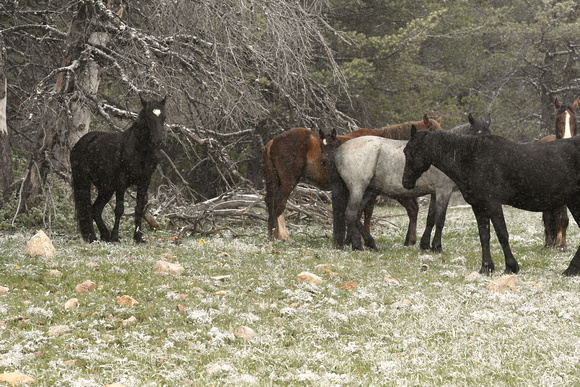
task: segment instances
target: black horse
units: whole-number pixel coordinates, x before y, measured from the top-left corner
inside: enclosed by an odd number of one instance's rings
[[[124,211],[124,194],[128,186],[137,185],[137,197],[135,211],[135,223],[134,240],[138,243],[144,242],[141,230],[141,223],[147,198],[147,192],[152,175],[158,163],[155,151],[163,145],[166,137],[164,127],[166,98],[160,101],[146,101],[141,97],[142,108],[136,120],[130,128],[121,133],[89,132],[78,141],[71,151],[70,157],[76,214],[83,239],[88,242],[97,240],[93,226],[93,220],[96,222],[102,241],[119,242],[119,223]],[[116,193],[115,222],[111,233],[102,219],[102,211],[111,198]],[[91,205],[91,182],[98,189],[96,201]]]
[[[533,143],[518,144],[498,136],[459,136],[446,133],[423,133],[413,130],[410,140],[404,150],[406,160],[402,182],[404,187],[410,189],[414,187],[418,178],[432,165],[444,172],[456,183],[464,198],[472,207],[477,221],[482,251],[482,260],[481,273],[491,273],[495,269],[490,252],[490,219],[504,253],[507,273],[518,273],[519,266],[512,253],[509,244],[509,236],[506,226],[502,208],[503,204],[530,211],[542,211],[551,210],[566,205],[576,221],[580,225],[580,136],[543,144]],[[580,271],[580,248],[579,248],[563,275],[578,275]]]

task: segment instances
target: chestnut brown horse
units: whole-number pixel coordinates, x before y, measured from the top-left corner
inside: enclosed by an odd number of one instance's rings
[[[545,211],[542,216],[545,228],[545,247],[555,247],[566,251],[566,232],[569,222],[568,214],[566,205],[551,211]],[[571,137],[575,135],[576,121],[576,110],[578,106],[578,99],[576,99],[572,105],[561,104],[556,97],[554,104],[556,109],[555,135],[548,135],[539,140],[540,143],[550,142],[559,139]]]
[[[265,200],[268,212],[268,235],[270,239],[279,239],[287,241],[291,241],[285,225],[284,210],[289,196],[300,180],[304,179],[322,189],[330,189],[329,167],[321,164],[320,138],[318,134],[306,128],[293,128],[277,136],[265,145],[262,155],[262,167],[266,190]],[[416,126],[419,130],[440,130],[441,116],[437,119],[431,119],[425,114],[422,121],[410,122],[374,130],[364,129],[359,129],[338,138],[343,142],[353,138],[368,135],[372,135],[395,139],[409,139],[412,125]],[[400,201],[406,209],[410,219],[409,229],[407,233],[406,245],[416,243],[416,223],[418,208],[416,199]],[[374,201],[369,199],[369,203],[365,209],[365,227],[369,230]]]

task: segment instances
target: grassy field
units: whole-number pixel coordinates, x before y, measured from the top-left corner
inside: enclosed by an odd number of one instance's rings
[[[575,223],[569,230],[569,252],[544,249],[541,215],[505,208],[512,248],[521,268],[515,292],[498,293],[486,289],[490,281],[500,277],[504,267],[502,251],[493,233],[492,252],[498,273],[471,281],[464,277],[479,269],[481,252],[473,212],[465,207],[449,208],[443,239],[444,254],[434,254],[402,246],[407,221],[400,207],[383,207],[378,212],[382,218],[374,229],[379,253],[334,250],[331,245],[331,229],[313,225],[289,226],[295,244],[267,241],[264,227],[239,230],[256,236],[233,239],[228,233],[205,238],[187,236],[179,246],[165,239],[173,235],[170,231],[147,232],[149,243],[143,247],[131,243],[127,229],[121,244],[83,244],[77,235],[50,234],[57,251],[53,258],[27,258],[23,253],[24,246],[35,231],[4,234],[0,237],[0,285],[10,288],[8,293],[0,296],[0,372],[19,372],[35,378],[37,386],[98,386],[118,382],[126,386],[307,385],[317,386],[334,385],[563,386],[580,385],[580,279],[561,277],[580,241]],[[181,264],[186,269],[182,276],[160,274],[152,268],[159,259]],[[304,270],[319,275],[323,282],[318,286],[297,282],[297,275]],[[251,341],[234,337],[234,328],[248,326],[257,334]],[[89,279],[98,286],[93,292],[77,293],[74,287]],[[116,301],[127,294],[140,303],[133,307],[120,306]],[[70,298],[79,298],[79,307],[69,311],[63,306]],[[69,329],[54,335],[51,328],[66,325]],[[60,270],[62,276],[50,276],[49,270]],[[384,278],[389,275],[399,283],[390,282]],[[424,207],[420,215],[422,223],[426,215]]]

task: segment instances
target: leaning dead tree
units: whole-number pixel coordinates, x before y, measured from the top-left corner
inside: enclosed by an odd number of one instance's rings
[[[68,152],[77,139],[88,130],[123,130],[133,118],[140,94],[168,95],[167,128],[171,135],[168,146],[164,150],[156,184],[178,198],[175,202],[206,200],[242,185],[250,187],[259,179],[259,153],[265,141],[288,127],[300,125],[315,128],[352,125],[351,121],[335,108],[336,98],[311,76],[311,63],[333,74],[340,90],[344,90],[344,80],[320,31],[329,28],[320,15],[323,1],[258,0],[163,2],[127,2],[120,0],[87,0],[72,2],[57,0],[43,3],[9,1],[0,5],[1,29],[8,53],[7,75],[16,82],[8,85],[9,105],[8,120],[17,137],[15,141],[31,151],[19,191],[20,209],[25,210],[42,200],[46,179],[53,175],[68,179]]]

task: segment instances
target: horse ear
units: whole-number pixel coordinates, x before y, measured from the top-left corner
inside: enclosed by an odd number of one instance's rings
[[[560,107],[560,103],[558,99],[559,98],[555,98],[554,104],[556,109],[559,109]]]
[[[430,124],[430,120],[427,114],[424,114],[423,119],[424,124],[428,126],[428,128]]]
[[[417,127],[413,124],[411,127],[411,139],[412,139],[416,136],[417,132]]]
[[[575,112],[578,106],[578,101],[579,103],[578,97],[574,102],[572,106],[572,110]]]
[[[161,103],[164,107],[167,99],[167,96],[166,94],[162,100],[161,99]]]
[[[441,124],[442,120],[442,116],[440,116],[436,121],[440,124]]]
[[[142,106],[145,106],[147,102],[144,98],[142,94],[139,94],[140,99]]]
[[[472,125],[474,124],[475,120],[471,113],[469,113],[468,118],[469,123]]]
[[[323,130],[321,129],[320,128],[318,133],[321,140],[323,140],[325,136]]]
[[[332,140],[336,140],[337,136],[337,132],[335,128],[334,127],[331,133],[331,138]]]

